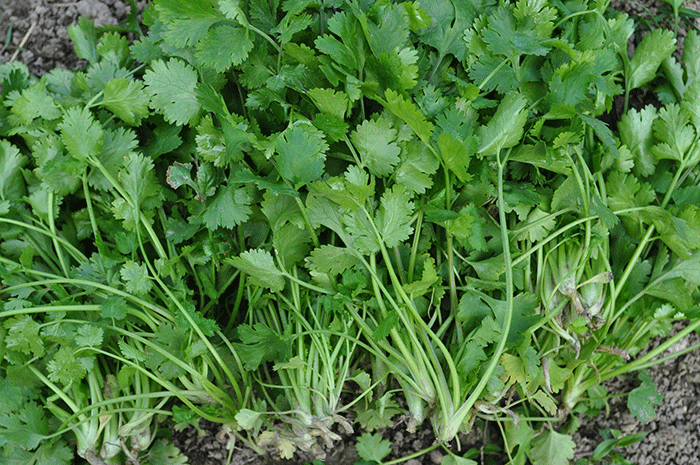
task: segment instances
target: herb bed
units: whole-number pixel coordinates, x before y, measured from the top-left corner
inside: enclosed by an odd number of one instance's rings
[[[3,163],[8,174],[1,187],[4,385],[19,401],[5,407],[1,447],[12,459],[52,455],[69,461],[66,438],[77,435],[78,455],[90,461],[145,461],[178,453],[156,435],[163,416],[181,426],[205,418],[222,424],[259,447],[274,447],[284,458],[300,448],[322,458],[342,431],[363,430],[356,447],[364,460],[382,462],[388,443],[372,431],[392,425],[400,414],[409,432],[428,420],[440,442],[450,442],[478,418],[496,421],[508,442],[507,453],[513,463],[566,463],[573,455],[574,420],[553,428],[571,413],[593,408],[601,381],[643,367],[654,355],[624,363],[676,319],[696,318],[698,277],[697,162],[697,35],[688,35],[682,66],[671,57],[676,39],[666,30],[653,31],[630,59],[625,48],[635,24],[598,3],[520,2],[516,5],[472,4],[453,9],[442,3],[370,5],[287,2],[273,12],[258,4],[159,1],[144,14],[149,33],[131,46],[115,32],[96,30],[87,20],[69,29],[79,55],[91,64],[83,73],[56,70],[38,82],[20,65],[3,65]],[[614,133],[598,118],[611,110],[613,98],[653,83],[664,107],[625,111]],[[649,418],[653,388],[644,378],[628,404],[639,418]],[[469,452],[444,458],[455,463],[470,463]],[[338,404],[349,388],[356,396],[350,403]]]

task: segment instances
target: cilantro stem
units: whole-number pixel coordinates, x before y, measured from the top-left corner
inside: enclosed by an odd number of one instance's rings
[[[471,394],[460,408],[454,425],[450,425],[456,434],[459,427],[473,406],[481,397],[483,391],[496,368],[504,351],[510,331],[514,308],[514,292],[513,271],[514,265],[511,258],[510,241],[508,236],[507,221],[505,214],[504,185],[504,171],[507,160],[501,159],[501,151],[499,151],[496,158],[497,162],[497,182],[498,196],[499,218],[505,266],[506,295],[506,313],[502,329],[502,333],[489,364]]]

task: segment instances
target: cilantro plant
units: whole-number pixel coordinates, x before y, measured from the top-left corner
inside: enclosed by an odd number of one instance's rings
[[[156,439],[157,419],[170,415],[177,428],[204,418],[224,424],[225,430],[290,459],[298,448],[320,459],[342,436],[362,429],[357,448],[364,460],[382,462],[392,452],[376,430],[403,422],[409,431],[431,426],[439,444],[453,443],[479,419],[497,420],[511,463],[566,464],[573,456],[573,414],[593,408],[602,380],[648,367],[663,350],[697,327],[700,133],[698,35],[689,33],[681,63],[672,55],[677,43],[672,31],[656,30],[643,39],[631,57],[626,50],[636,24],[603,1],[419,2],[155,0],[142,16],[148,31],[133,42],[84,20],[69,30],[79,56],[89,64],[80,72],[56,70],[37,80],[18,64],[0,66],[0,169],[0,241],[2,390],[22,400],[1,405],[0,446],[6,458],[41,457],[52,450],[66,464],[73,458],[64,435],[75,435],[78,455],[94,463],[154,463],[174,452]],[[630,411],[647,419],[653,415],[653,386],[645,378],[629,397]],[[691,319],[686,329],[646,355],[632,360],[656,336],[668,334],[673,320]],[[643,87],[657,92],[660,107],[629,108],[630,92]],[[608,124],[616,103],[625,109],[618,121]],[[450,464],[468,460],[451,454]]]

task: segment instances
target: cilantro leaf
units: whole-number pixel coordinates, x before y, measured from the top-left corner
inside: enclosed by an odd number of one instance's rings
[[[209,28],[223,18],[214,8],[214,2],[208,1],[192,1],[184,2],[177,0],[161,0],[154,4],[159,17],[166,26],[165,36],[166,42],[175,47],[185,47],[197,43],[207,32]]]
[[[126,123],[133,126],[138,124],[140,120],[148,115],[149,99],[143,89],[143,83],[135,81],[130,81],[124,78],[116,78],[106,83],[104,87],[103,98],[100,104],[120,118]]]
[[[5,321],[4,326],[8,331],[5,337],[5,347],[9,350],[14,350],[37,357],[43,356],[45,352],[43,342],[39,335],[40,325],[30,317],[26,315],[25,316],[12,318]]]
[[[378,433],[371,433],[365,432],[357,439],[356,448],[359,456],[366,460],[381,463],[383,459],[391,453],[391,443],[389,440],[385,439]]]
[[[195,90],[197,86],[197,73],[192,67],[175,58],[171,58],[167,63],[159,59],[152,62],[151,67],[144,75],[145,90],[151,99],[150,106],[165,117],[166,121],[180,125],[194,122],[199,112],[200,107]]]
[[[652,105],[648,105],[638,112],[636,109],[631,109],[621,117],[618,123],[618,128],[621,140],[630,150],[634,156],[634,174],[642,176],[650,176],[655,171],[655,160],[652,151],[653,140],[652,127],[657,115],[657,109]]]
[[[140,265],[132,261],[128,261],[121,267],[120,274],[125,285],[126,291],[139,295],[145,295],[152,289],[152,283],[147,269],[144,264]]]
[[[28,160],[16,147],[6,140],[0,140],[0,172],[4,174],[0,178],[0,200],[12,200],[21,198],[26,192],[25,183],[20,169],[26,164]]]
[[[547,429],[532,440],[532,448],[530,453],[530,457],[534,465],[568,465],[574,456],[575,443],[569,435],[562,434],[552,430]]]
[[[387,248],[391,248],[396,246],[407,239],[414,230],[410,223],[413,212],[414,203],[410,200],[411,196],[404,186],[396,183],[390,190],[385,192],[382,196],[379,210],[376,214],[376,224]]]
[[[96,121],[91,111],[86,107],[73,107],[66,110],[62,121],[57,128],[60,129],[62,140],[66,147],[69,153],[79,160],[84,160],[87,158],[95,158],[99,153],[104,142],[103,139],[104,131],[100,123]]]
[[[397,131],[391,127],[391,121],[387,118],[381,118],[375,121],[367,120],[358,126],[351,134],[350,138],[357,149],[362,162],[372,174],[379,177],[383,177],[391,174],[398,163],[401,150],[396,142]]]
[[[87,372],[85,366],[80,363],[76,358],[71,347],[62,346],[47,364],[48,376],[51,381],[64,383],[66,386],[74,382],[80,382],[84,377]]]
[[[480,143],[478,153],[483,157],[499,153],[503,149],[515,146],[522,138],[524,126],[527,120],[528,112],[526,108],[527,101],[522,94],[508,94],[503,99],[499,105],[496,112],[487,125],[479,128]]]
[[[269,361],[286,361],[289,357],[291,350],[291,340],[287,337],[279,334],[263,323],[257,323],[251,327],[248,325],[240,325],[237,329],[239,338],[243,342],[234,344],[237,349],[245,368],[250,371],[255,370],[263,363]]]
[[[324,134],[312,126],[299,124],[289,127],[276,142],[277,163],[280,176],[298,186],[315,180],[323,174],[328,146],[325,141]]]
[[[257,249],[243,252],[237,257],[229,258],[228,262],[248,275],[249,279],[256,284],[268,288],[273,292],[279,292],[284,288],[285,282],[282,274],[275,265],[272,255],[266,251]]]
[[[146,465],[186,465],[188,462],[188,458],[173,444],[169,441],[164,439],[158,439],[148,449],[148,453],[144,461],[140,462]]]
[[[34,119],[39,118],[46,120],[52,120],[61,117],[61,112],[53,98],[46,92],[46,84],[41,81],[22,91],[20,97],[15,100],[12,106],[12,111],[22,123],[28,125],[32,123]]]
[[[384,106],[396,116],[406,122],[420,139],[427,145],[429,145],[434,127],[432,123],[426,120],[425,116],[416,105],[392,89],[387,89],[385,93],[385,99]]]
[[[224,23],[210,28],[205,35],[196,45],[196,51],[195,56],[198,61],[218,72],[224,72],[232,66],[240,65],[248,56],[254,45],[250,37],[247,29]]]
[[[653,383],[647,371],[641,371],[638,377],[641,382],[640,386],[632,390],[629,394],[627,404],[628,408],[632,414],[645,424],[649,423],[655,417],[654,406],[663,403],[663,396],[657,392]]]
[[[675,51],[676,47],[676,39],[673,31],[661,28],[657,28],[645,36],[637,47],[630,61],[630,73],[627,77],[628,85],[630,90],[643,86],[655,78],[657,70],[663,61]]]
[[[4,415],[0,416],[0,445],[8,444],[21,447],[30,450],[34,450],[49,433],[48,423],[43,411],[43,408],[33,401],[24,405],[20,411],[12,414]]]
[[[124,158],[124,166],[119,172],[118,177],[132,201],[145,210],[149,210],[154,208],[159,205],[162,200],[162,195],[160,189],[160,185],[157,180],[155,174],[153,161],[139,153],[131,152]]]
[[[329,244],[325,244],[311,251],[307,260],[311,269],[317,272],[322,273],[339,274],[355,265],[359,263],[359,260],[349,249],[335,246]]]
[[[246,221],[252,212],[250,205],[252,200],[245,188],[237,188],[234,184],[229,184],[218,191],[204,211],[202,218],[208,228],[212,230],[222,227],[228,229],[232,229],[237,225]]]
[[[115,296],[110,296],[100,305],[101,315],[104,318],[108,318],[118,320],[122,320],[126,317],[128,313],[127,308],[127,301],[123,297]]]

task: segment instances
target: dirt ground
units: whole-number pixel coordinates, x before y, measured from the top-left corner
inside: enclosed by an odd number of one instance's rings
[[[649,433],[643,441],[627,448],[623,455],[633,463],[639,465],[688,465],[700,463],[700,353],[694,351],[651,369],[649,374],[665,401],[656,408],[656,418],[645,426],[631,416],[626,407],[626,397],[616,397],[610,400],[610,412],[595,418],[581,418],[582,425],[577,436],[577,458],[589,455],[601,439],[599,431],[606,428],[616,428],[627,434],[643,431]],[[14,60],[24,62],[37,77],[56,67],[78,70],[82,65],[75,55],[66,28],[81,16],[91,19],[98,25],[119,23],[127,16],[130,4],[121,0],[91,0],[69,1],[35,0],[0,0],[0,63]],[[190,427],[174,435],[174,441],[190,458],[190,465],[223,465],[228,455],[225,440],[221,439],[216,425],[202,423],[203,435],[198,434],[196,428]],[[386,437],[392,440],[395,457],[405,456],[430,445],[434,439],[428,427],[411,436],[400,427],[386,431]],[[311,461],[310,457],[298,456],[290,461],[282,461],[272,456],[260,456],[240,443],[233,450],[232,465],[268,465],[274,463],[298,464]],[[357,459],[352,436],[329,452],[326,463],[340,465],[351,464]],[[655,7],[664,4],[656,0],[633,1],[617,0],[612,2],[613,6],[633,14],[643,13],[646,6],[653,15]],[[637,383],[632,376],[630,379],[617,379],[605,384],[609,394],[623,394],[636,387]],[[442,453],[435,451],[431,454],[407,461],[407,465],[433,465],[442,462]],[[489,443],[489,428],[475,430],[469,437],[460,438],[467,444]],[[692,334],[672,349],[681,350],[700,341],[700,336]],[[696,0],[684,6],[700,12],[700,1]],[[145,1],[139,0],[139,7],[143,8]],[[498,457],[491,457],[498,464]]]

